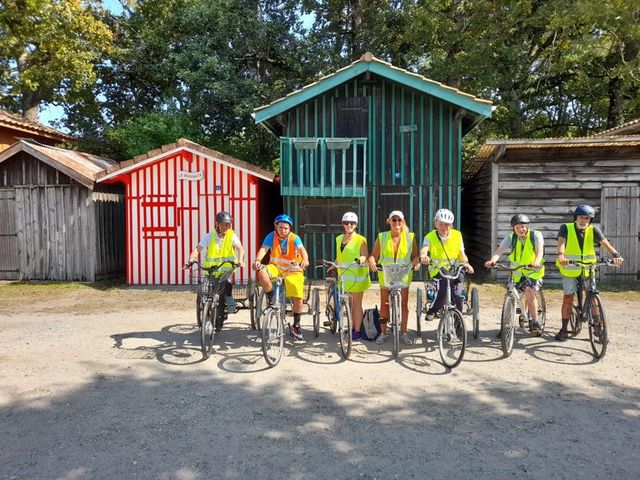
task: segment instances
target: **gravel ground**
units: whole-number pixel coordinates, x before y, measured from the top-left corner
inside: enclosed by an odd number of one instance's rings
[[[449,478],[637,479],[640,460],[640,382],[637,339],[640,332],[640,293],[610,292],[603,294],[612,336],[606,358],[597,362],[592,356],[587,332],[561,345],[552,339],[559,326],[559,291],[548,290],[549,328],[542,337],[532,338],[520,330],[512,356],[503,360],[499,342],[494,337],[499,325],[502,289],[494,285],[480,285],[481,317],[479,339],[471,338],[462,364],[451,372],[441,365],[435,340],[435,322],[423,324],[423,337],[393,360],[390,344],[357,343],[349,361],[340,359],[336,336],[324,330],[316,340],[311,333],[311,316],[302,317],[307,341],[288,344],[279,366],[270,370],[263,359],[257,332],[250,330],[247,309],[231,316],[215,342],[215,355],[202,362],[192,293],[80,285],[25,285],[0,282],[0,478],[110,479],[115,478],[172,479],[342,479]],[[368,306],[377,302],[375,286],[364,299]],[[410,314],[410,329],[415,338],[415,314]]]

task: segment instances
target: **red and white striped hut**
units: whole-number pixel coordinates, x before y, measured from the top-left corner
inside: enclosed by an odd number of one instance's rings
[[[181,269],[190,253],[207,231],[213,230],[216,211],[228,210],[235,220],[233,226],[247,253],[246,267],[235,274],[235,282],[245,283],[254,277],[249,269],[263,238],[272,228],[272,217],[279,212],[282,204],[278,187],[274,183],[275,174],[258,167],[181,138],[175,143],[123,162],[102,172],[97,179],[98,183],[121,182],[125,184],[126,215],[126,272],[128,284],[143,285],[178,285],[191,283],[191,274]]]

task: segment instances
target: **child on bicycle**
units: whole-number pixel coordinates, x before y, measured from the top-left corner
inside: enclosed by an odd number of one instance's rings
[[[378,234],[368,261],[370,270],[374,272],[378,271],[376,264],[378,260],[381,265],[389,264],[405,264],[412,263],[415,268],[419,265],[417,247],[414,234],[406,225],[403,212],[396,210],[389,214],[387,222],[390,226],[390,230]],[[376,344],[382,344],[386,339],[387,324],[389,316],[389,290],[384,281],[384,271],[379,273],[381,306],[380,313],[380,322],[381,332],[376,339]],[[402,344],[409,345],[413,343],[407,332],[408,310],[408,292],[413,273],[409,271],[402,281],[408,286],[401,289],[401,307],[402,311],[401,334]]]
[[[606,238],[599,227],[595,226],[592,222],[595,215],[595,209],[589,205],[579,205],[574,212],[574,222],[561,225],[557,238],[557,256],[556,264],[562,276],[564,297],[561,309],[562,327],[554,338],[559,341],[566,341],[568,337],[568,326],[573,303],[573,299],[578,287],[578,280],[584,267],[569,263],[579,261],[586,263],[597,263],[595,248],[597,244],[602,246],[612,255],[614,265],[620,265],[624,262],[622,257]]]
[[[540,334],[541,326],[537,317],[538,307],[535,294],[541,288],[545,271],[543,258],[544,244],[543,233],[529,229],[530,221],[527,215],[521,214],[516,214],[511,219],[510,223],[513,231],[504,238],[490,259],[485,262],[485,267],[490,268],[494,267],[500,256],[508,253],[511,267],[528,266],[532,269],[513,270],[512,277],[518,290],[524,293],[525,301],[531,317],[531,334]]]
[[[271,279],[280,276],[284,277],[285,291],[286,296],[292,299],[294,322],[292,330],[292,334],[296,340],[304,340],[300,324],[303,305],[304,287],[304,275],[303,271],[309,264],[308,254],[302,243],[301,238],[291,231],[293,224],[292,218],[286,214],[281,214],[276,217],[274,222],[275,230],[267,235],[257,253],[254,268],[258,273],[259,283],[264,290],[270,303],[273,301],[273,288]],[[262,259],[270,251],[270,263],[263,269]]]
[[[216,214],[214,225],[214,230],[205,234],[199,243],[190,254],[189,262],[197,259],[201,251],[207,249],[203,263],[204,267],[220,266],[223,262],[228,261],[244,265],[245,251],[238,237],[232,229],[233,220],[231,214],[226,211],[221,211]],[[234,307],[235,303],[232,296],[232,286],[230,282],[226,281],[220,287],[225,296],[225,308],[219,309],[219,317],[215,322],[215,326],[217,333],[221,330],[223,322],[225,321],[229,311],[234,314]],[[218,272],[228,271],[233,268],[227,264],[219,269]]]
[[[444,208],[437,211],[433,221],[434,229],[425,235],[420,253],[420,262],[428,266],[430,277],[437,280],[438,284],[437,295],[427,313],[426,320],[433,320],[437,312],[442,309],[445,302],[446,284],[447,279],[440,277],[440,268],[446,268],[456,260],[463,263],[467,272],[473,273],[473,268],[468,262],[468,258],[465,252],[461,232],[453,228],[454,214],[449,210]],[[451,285],[452,299],[458,309],[462,311],[464,300],[461,294],[464,283],[464,271]]]

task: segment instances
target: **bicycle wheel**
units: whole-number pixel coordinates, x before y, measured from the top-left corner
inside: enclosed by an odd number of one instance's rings
[[[206,360],[211,354],[214,336],[213,314],[215,313],[211,301],[207,301],[203,308],[203,312],[204,312],[202,325],[200,329],[201,335],[201,349],[203,357]]]
[[[449,368],[454,368],[459,365],[463,358],[466,347],[466,330],[462,315],[456,308],[445,309],[443,313],[438,326],[438,344],[440,356],[444,365]]]
[[[251,329],[254,330],[259,327],[259,321],[257,325],[256,322],[257,318],[255,309],[257,301],[258,295],[258,291],[257,287],[252,288],[252,289],[248,299],[249,310],[250,314],[250,321]]]
[[[345,360],[349,358],[352,348],[352,323],[349,306],[349,302],[345,300],[341,300],[341,312],[339,329],[340,341],[340,346],[343,357]]]
[[[393,333],[393,348],[392,352],[394,357],[397,357],[399,355],[400,347],[400,334],[401,320],[400,299],[400,295],[398,291],[391,296],[390,307],[391,305],[391,318]]]
[[[202,325],[203,309],[203,304],[202,295],[201,293],[197,293],[196,300],[196,310],[197,324],[200,329]]]
[[[510,295],[505,295],[501,317],[501,345],[504,358],[508,357],[511,355],[514,343],[515,333],[515,318],[516,314],[515,299]]]
[[[282,319],[277,310],[273,308],[268,308],[263,313],[261,321],[262,325],[262,349],[265,360],[270,367],[275,367],[279,362],[282,356],[284,345],[284,331]]]
[[[472,326],[473,328],[472,333],[474,338],[478,338],[479,334],[479,296],[477,288],[473,287],[471,290],[470,300],[470,304],[472,317]]]
[[[416,331],[417,337],[421,337],[421,319],[423,312],[423,292],[421,288],[417,288],[416,305]]]
[[[320,303],[319,292],[318,288],[314,288],[312,292],[311,307],[312,312],[313,328],[314,334],[316,338],[319,336],[320,318]]]
[[[540,331],[536,336],[540,336],[543,334],[546,322],[546,301],[543,293],[540,288],[535,294],[537,305],[537,319],[541,326]]]
[[[605,316],[604,308],[599,294],[593,294],[591,302],[591,307],[588,312],[589,328],[589,336],[594,356],[599,359],[603,358],[605,356],[608,344],[608,327]],[[596,312],[594,315],[594,309]]]
[[[263,312],[267,309],[267,298],[264,289],[260,288],[260,292],[259,292],[255,306],[255,316],[257,328],[260,329],[260,324],[262,317]]]
[[[335,313],[336,308],[335,303],[334,284],[329,289],[327,296],[327,303],[326,307],[325,312],[331,333],[336,333],[337,323]]]
[[[582,322],[580,313],[575,303],[572,307],[570,316],[569,321],[569,326],[570,330],[573,334],[574,337],[577,337],[580,333],[582,329]]]

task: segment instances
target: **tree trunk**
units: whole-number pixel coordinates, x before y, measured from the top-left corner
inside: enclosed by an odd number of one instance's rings
[[[621,111],[622,105],[621,105],[623,85],[623,81],[620,77],[615,77],[610,80],[608,86],[608,95],[609,103],[607,119],[607,128],[613,128],[621,123]]]

